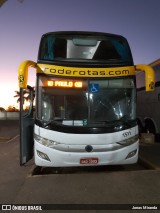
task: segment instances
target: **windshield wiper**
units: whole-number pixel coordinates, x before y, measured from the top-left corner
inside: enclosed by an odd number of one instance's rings
[[[124,115],[126,116],[121,117],[120,119],[108,121],[106,120],[107,121],[103,120],[96,122],[93,123],[96,124],[96,123],[99,124],[100,124],[100,123],[105,125],[106,126],[110,127],[117,126],[121,124],[126,124],[131,127],[130,121],[128,116]]]
[[[43,123],[43,126],[44,128],[51,124],[56,122],[59,121],[63,121],[65,119],[61,118],[56,118],[52,120],[51,120],[46,123],[47,122]]]
[[[113,122],[118,125],[119,124],[126,124],[131,127],[130,120],[129,121],[129,116],[126,115],[117,120],[114,120]]]
[[[119,125],[126,124],[130,127],[131,127],[130,121],[128,116],[126,115],[124,116],[119,119],[110,121],[106,120],[103,120],[92,122],[89,124],[87,125],[99,125],[97,126],[102,125],[107,127],[111,127],[115,126],[115,127]],[[53,123],[60,122],[64,120],[63,118],[56,118],[47,122],[44,122],[43,120],[43,127],[45,128],[49,125]]]

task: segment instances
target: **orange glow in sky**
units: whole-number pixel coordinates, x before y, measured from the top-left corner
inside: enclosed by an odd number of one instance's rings
[[[16,71],[14,76],[12,76],[7,82],[7,78],[1,80],[0,83],[0,107],[4,107],[2,108],[7,109],[9,105],[10,106],[14,106],[15,108],[19,108],[19,103],[17,103],[17,97],[13,97],[17,94],[16,93],[15,91],[19,91],[18,82],[18,71]],[[28,70],[30,71],[29,73],[28,84],[31,86],[35,86],[35,79],[36,71],[34,70]],[[27,105],[27,104],[28,103],[24,104]]]
[[[13,91],[18,90],[18,85],[16,88],[16,85],[11,85],[7,85],[7,83],[1,83],[0,86],[1,95],[0,100],[0,107],[2,107],[6,109],[11,105],[17,108],[19,104],[17,104],[17,99],[12,96],[16,95],[17,94]],[[15,86],[15,88],[13,87]]]
[[[7,107],[11,105],[17,107],[18,107],[18,105],[16,101],[16,100],[17,99],[12,97],[16,94],[14,91],[14,89],[13,85],[8,85],[6,88],[6,84],[2,82],[1,81],[0,88],[1,93],[0,98],[0,107],[2,107],[6,109],[9,108]],[[18,86],[16,89],[15,87],[15,90],[18,90]]]

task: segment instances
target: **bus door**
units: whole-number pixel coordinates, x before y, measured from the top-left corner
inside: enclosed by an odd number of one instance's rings
[[[34,92],[34,88],[27,86],[27,89],[24,89],[20,88],[20,165],[23,165],[29,161],[33,156],[33,147],[34,143],[33,138],[34,125],[33,106],[34,96],[35,96]],[[26,106],[25,108],[25,103],[26,101],[29,102],[29,106]]]

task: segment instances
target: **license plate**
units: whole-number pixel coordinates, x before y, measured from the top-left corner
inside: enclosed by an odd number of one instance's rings
[[[98,164],[98,158],[83,158],[81,159],[80,160],[80,164],[84,164],[84,165],[88,164],[93,165]]]

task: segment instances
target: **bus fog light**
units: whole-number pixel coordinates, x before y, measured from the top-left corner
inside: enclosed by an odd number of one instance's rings
[[[37,154],[39,157],[48,161],[51,161],[48,156],[48,155],[44,153],[37,150]]]
[[[131,152],[127,155],[126,159],[133,157],[137,152],[137,149]]]

